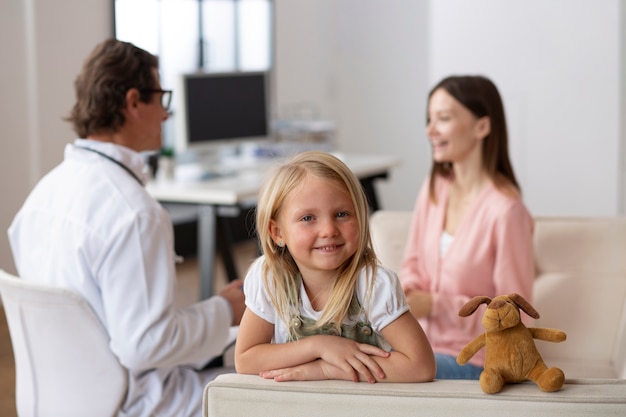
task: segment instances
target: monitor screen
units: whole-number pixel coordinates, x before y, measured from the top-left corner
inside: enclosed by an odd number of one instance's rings
[[[267,72],[233,72],[231,73],[197,73],[181,75],[179,88],[175,93],[179,98],[174,115],[177,127],[176,146],[177,152],[192,150],[201,150],[206,147],[228,143],[260,140],[268,138],[268,113]]]

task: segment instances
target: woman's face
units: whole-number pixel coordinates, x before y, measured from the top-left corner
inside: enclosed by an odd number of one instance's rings
[[[434,162],[446,162],[457,163],[462,162],[471,156],[480,158],[482,141],[489,132],[488,117],[478,118],[444,89],[439,87],[432,95],[428,104],[428,123],[426,129],[426,133],[431,143]]]

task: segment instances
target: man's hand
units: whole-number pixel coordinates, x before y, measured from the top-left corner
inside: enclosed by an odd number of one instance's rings
[[[230,282],[227,286],[220,291],[219,295],[225,298],[230,304],[232,309],[233,315],[233,326],[239,325],[245,309],[245,299],[243,289],[243,280],[235,280]]]

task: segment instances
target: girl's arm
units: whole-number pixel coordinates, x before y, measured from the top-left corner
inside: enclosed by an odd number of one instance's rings
[[[299,378],[311,380],[328,379],[365,380],[373,382],[377,379],[384,379],[385,375],[380,366],[374,358],[381,359],[390,356],[388,352],[374,346],[358,343],[352,340],[335,336],[321,335],[310,336],[293,342],[278,344],[271,343],[275,327],[246,308],[242,319],[237,339],[235,351],[235,364],[237,372],[248,374],[261,374],[265,372],[295,367],[305,364],[311,364],[304,368],[308,371]],[[322,368],[322,362],[328,366]],[[266,374],[261,376],[271,377]]]
[[[368,378],[367,382],[423,382],[432,381],[435,375],[436,369],[435,361],[432,349],[420,325],[410,313],[406,312],[382,330],[383,335],[395,348],[387,357],[373,356],[370,357],[379,364],[386,376],[382,378],[378,376],[375,381]],[[279,381],[309,380],[318,379],[350,379],[344,371],[330,364],[321,358],[320,360],[292,367],[277,369],[261,373],[261,376]],[[334,336],[329,336],[335,339],[348,340]]]
[[[409,304],[412,315],[417,319],[430,315],[432,311],[433,296],[430,292],[415,290],[410,290],[406,295],[407,303]]]
[[[432,348],[421,326],[411,313],[407,311],[384,328],[381,333],[393,348],[390,356],[386,358],[372,357],[381,367],[387,377],[376,379],[380,382],[427,382],[433,380],[436,372],[436,365]]]

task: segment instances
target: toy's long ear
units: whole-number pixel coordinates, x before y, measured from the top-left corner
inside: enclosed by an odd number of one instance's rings
[[[458,314],[462,317],[466,317],[472,314],[478,307],[480,305],[484,303],[491,303],[491,298],[484,296],[476,296],[469,301],[460,309]]]
[[[535,319],[539,319],[540,317],[539,313],[535,309],[531,304],[520,295],[516,293],[513,293],[508,295],[508,296],[519,308],[523,310],[526,314]]]

